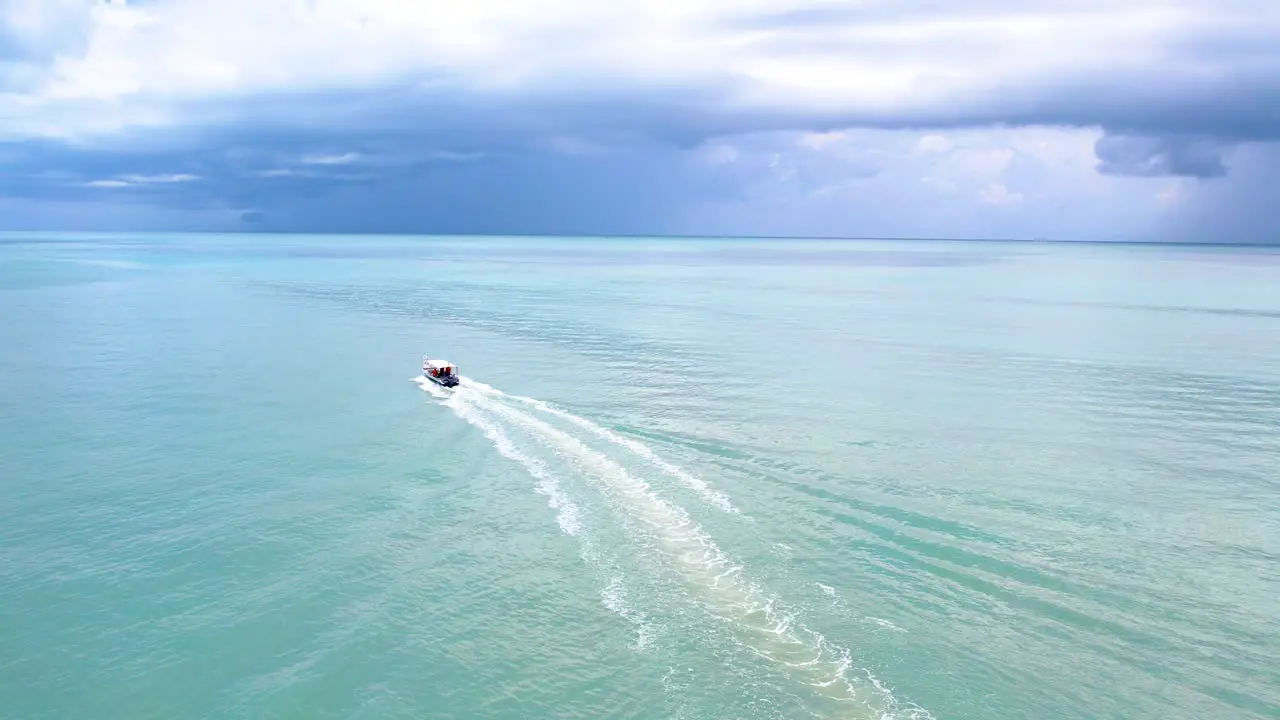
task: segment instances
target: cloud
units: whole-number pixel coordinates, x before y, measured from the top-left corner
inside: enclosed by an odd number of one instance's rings
[[[1280,201],[1280,143],[1252,143],[1235,147],[1224,154],[1224,161],[1232,170],[1227,177],[1206,180],[1201,178],[1179,178],[1175,185],[1162,185],[1171,190],[1164,199],[1167,209],[1165,235],[1168,239],[1204,242],[1234,242],[1280,244],[1280,223],[1276,209]]]
[[[10,135],[91,135],[123,128],[188,125],[197,109],[215,100],[256,98],[287,92],[293,100],[380,89],[473,112],[496,105],[520,109],[483,120],[491,128],[541,124],[526,114],[535,109],[561,118],[629,98],[660,108],[662,95],[685,107],[688,131],[713,134],[822,126],[943,127],[1006,122],[1108,127],[1128,133],[1200,132],[1216,136],[1275,137],[1280,94],[1279,6],[1265,2],[1115,0],[1026,5],[992,0],[952,3],[871,1],[852,9],[798,0],[757,0],[746,5],[726,0],[636,0],[599,7],[561,0],[531,6],[511,0],[479,0],[467,3],[328,0],[324,2],[173,0],[135,5],[93,4],[82,52],[59,56],[38,87],[14,99],[46,122],[9,122]],[[312,102],[305,122],[338,126],[378,109]],[[30,26],[8,19],[8,34],[37,38],[56,25],[50,20]],[[67,112],[95,101],[112,115],[109,122]],[[221,111],[261,123],[271,121],[251,105]],[[627,129],[644,132],[643,113]],[[438,118],[425,112],[417,118],[430,127]]]
[[[1053,230],[1155,233],[1177,208],[1191,208],[1209,190],[1196,183],[1179,190],[1177,202],[1156,200],[1170,176],[1214,181],[1218,192],[1245,191],[1229,177],[1240,160],[1280,139],[1280,5],[1259,0],[1047,0],[1032,7],[1007,0],[870,0],[850,5],[802,0],[623,0],[619,3],[399,0],[173,0],[105,3],[68,0],[0,1],[0,159],[7,156],[0,194],[27,203],[119,203],[155,207],[166,223],[199,212],[203,221],[276,229],[367,229],[643,232],[769,226],[780,232],[931,234],[994,232],[1051,236]],[[925,215],[904,205],[908,198],[934,207]]]
[[[805,134],[777,133],[737,138],[739,154],[732,166],[716,169],[723,174],[732,173],[734,192],[704,198],[681,214],[674,226],[682,233],[704,233],[884,237],[1048,237],[1058,239],[1158,239],[1160,212],[1155,179],[1098,175],[1093,150],[1101,131],[1032,128],[959,130],[948,133],[949,151],[920,153],[921,133],[887,130],[847,130],[815,151]]]
[[[1109,135],[1099,139],[1096,148],[1099,171],[1105,174],[1143,176],[1185,176],[1205,178],[1226,176],[1227,168],[1223,160],[1224,143],[1213,139],[1173,137],[1134,137]]]
[[[1170,205],[1177,203],[1181,200],[1184,192],[1180,184],[1174,183],[1160,190],[1156,195],[1156,199],[1163,204]]]
[[[199,180],[200,176],[182,173],[172,173],[170,174],[148,175],[126,174],[113,179],[107,179],[93,180],[85,183],[85,187],[98,188],[123,188],[160,183],[178,183]]]
[[[0,4],[0,62],[47,62],[63,52],[82,50],[91,24],[90,4],[73,0],[7,0]]]
[[[1023,195],[1019,192],[1010,192],[1003,183],[990,183],[980,191],[979,195],[984,202],[995,205],[1007,205],[1016,204],[1022,201]]]
[[[921,138],[917,144],[917,151],[923,153],[944,153],[950,150],[954,146],[951,142],[941,135],[931,134]]]
[[[699,155],[702,161],[709,165],[714,166],[726,165],[737,161],[740,156],[739,150],[735,146],[722,143],[712,143],[707,146],[701,151]]]
[[[303,158],[302,162],[306,164],[317,165],[346,165],[357,161],[360,156],[354,153],[349,152],[335,155],[320,155]]]
[[[85,183],[86,187],[99,188],[121,188],[128,187],[132,184],[123,180],[95,180]]]

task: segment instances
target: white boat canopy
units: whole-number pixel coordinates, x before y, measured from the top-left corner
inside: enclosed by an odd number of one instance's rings
[[[446,360],[440,359],[432,359],[424,358],[423,366],[435,369],[450,368],[456,370],[456,365]]]

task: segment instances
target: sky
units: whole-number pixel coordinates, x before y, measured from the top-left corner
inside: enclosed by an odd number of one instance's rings
[[[985,238],[1280,243],[1280,1],[1264,0],[464,0],[0,0],[0,230],[70,230]]]

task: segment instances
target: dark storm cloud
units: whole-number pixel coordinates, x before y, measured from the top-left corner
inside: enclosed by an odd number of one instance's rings
[[[1164,137],[1153,138],[1116,136],[1107,135],[1097,141],[1095,151],[1099,160],[1098,169],[1104,174],[1138,176],[1186,176],[1202,178],[1214,178],[1226,175],[1227,171],[1223,156],[1223,142],[1198,138]]]
[[[1226,157],[1239,142],[1280,140],[1280,40],[1274,3],[1202,3],[1207,22],[1179,24],[1139,49],[1107,44],[1109,12],[1155,3],[1043,2],[1032,8],[1006,0],[920,1],[841,6],[776,3],[771,10],[747,13],[729,8],[705,26],[752,33],[742,44],[761,58],[830,61],[823,71],[843,78],[902,68],[921,79],[920,92],[889,99],[811,95],[808,102],[762,92],[756,78],[732,64],[693,67],[683,76],[644,80],[586,62],[549,71],[536,81],[480,88],[463,76],[413,66],[339,90],[324,82],[283,92],[261,87],[239,93],[139,93],[106,103],[65,105],[59,122],[135,106],[143,117],[170,118],[156,127],[121,122],[121,130],[66,142],[20,138],[0,147],[0,196],[37,202],[147,205],[218,214],[253,228],[356,231],[657,233],[680,208],[729,196],[767,170],[758,165],[721,172],[690,171],[687,152],[711,139],[763,133],[823,131],[854,127],[915,131],[1041,125],[1105,130],[1095,148],[1098,172],[1108,176],[1221,179],[1233,170]],[[84,13],[67,11],[64,24],[42,20],[34,33],[0,21],[0,68],[3,89],[25,93],[56,57],[73,58],[83,51]],[[966,27],[996,18],[1019,22],[1049,15],[1064,22],[1098,12],[1095,30],[1043,50],[1048,60],[1007,48],[1021,26]],[[883,162],[864,154],[839,161],[809,155],[792,163],[799,183],[816,188],[880,176]],[[1256,22],[1219,21],[1217,10],[1240,12],[1253,8]],[[562,33],[548,35],[569,46],[588,42]],[[540,55],[536,43],[528,48],[531,65]],[[0,115],[36,106],[17,104]]]
[[[273,192],[259,186],[248,186],[239,192],[241,203],[257,205],[261,225],[266,229],[319,228],[335,232],[394,232],[578,234],[635,234],[652,227],[687,198],[682,178],[669,175],[670,160],[646,153],[606,158],[508,155],[482,162],[442,166],[418,165],[387,173],[371,184],[330,186],[322,196],[301,197],[292,183],[283,185]]]
[[[342,232],[388,232],[642,234],[690,197],[713,192],[686,173],[679,151],[663,144],[599,147],[569,138],[537,144],[531,129],[526,136],[495,133],[492,143],[476,132],[411,132],[400,129],[346,133],[329,130],[263,131],[251,127],[234,132],[223,128],[215,141],[192,146],[190,138],[160,139],[148,147],[103,147],[90,152],[47,142],[18,145],[25,152],[0,179],[0,195],[35,200],[144,204],[198,211],[219,210],[255,229]],[[387,119],[386,127],[401,128],[412,119]]]
[[[1226,177],[1206,182],[1196,182],[1196,186],[1179,201],[1179,206],[1170,218],[1165,234],[1170,238],[1184,241],[1280,244],[1280,170],[1280,144],[1272,143],[1237,148],[1230,157],[1231,173]]]
[[[324,127],[381,130],[394,140],[398,131],[437,132],[458,140],[468,135],[486,144],[535,135],[580,134],[611,142],[655,140],[686,147],[715,136],[783,130],[818,131],[855,127],[916,130],[1031,125],[1103,128],[1112,133],[1136,136],[1197,136],[1236,141],[1280,139],[1280,34],[1272,33],[1270,45],[1249,33],[1237,44],[1235,35],[1189,38],[1178,68],[1100,71],[1092,76],[1039,76],[1028,80],[981,83],[964,95],[923,105],[884,104],[819,109],[780,102],[771,106],[743,106],[734,99],[750,90],[750,82],[732,75],[635,86],[561,74],[556,87],[524,90],[501,96],[475,93],[462,88],[439,89],[408,84],[343,92],[295,93],[287,97],[265,96],[228,103],[203,103],[192,113],[208,122],[216,118],[263,127],[323,131]],[[812,38],[793,37],[806,52],[813,52]]]

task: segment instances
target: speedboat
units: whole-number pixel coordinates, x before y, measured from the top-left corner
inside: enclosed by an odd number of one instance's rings
[[[424,356],[422,368],[423,376],[429,380],[443,387],[450,388],[456,387],[459,383],[459,379],[456,366],[446,360],[434,359]]]

